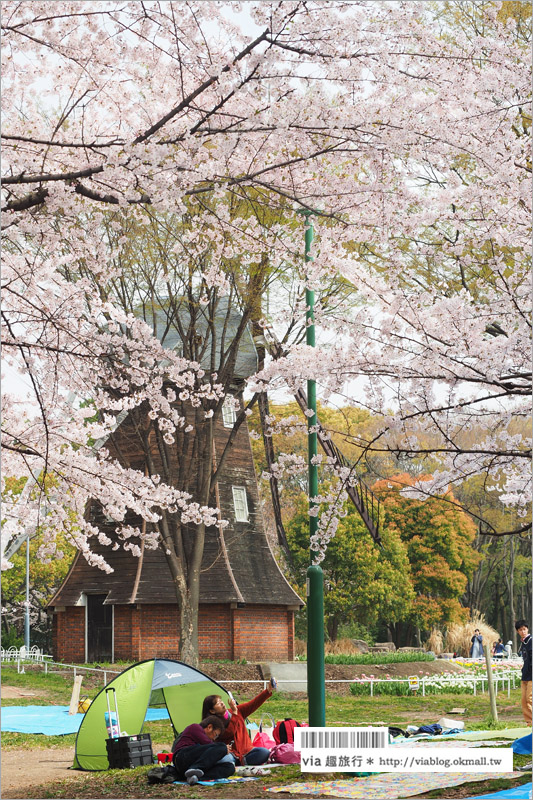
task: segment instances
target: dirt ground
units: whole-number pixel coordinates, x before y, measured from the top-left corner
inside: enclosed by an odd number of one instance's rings
[[[427,662],[412,662],[381,665],[377,664],[361,665],[345,665],[325,664],[325,680],[349,681],[364,675],[382,679],[388,676],[399,678],[415,675],[420,677],[445,673],[466,673],[465,668],[458,664],[443,659]],[[223,664],[201,663],[200,669],[222,684],[227,680],[240,680],[244,681],[263,680],[263,675],[260,664]],[[232,684],[228,687],[236,696],[245,695],[255,692],[259,687],[249,684]],[[334,694],[345,695],[349,694],[349,683],[339,684],[326,683],[326,691]],[[303,693],[294,696],[304,697]]]
[[[27,748],[3,750],[1,754],[1,798],[20,798],[25,796],[23,790],[30,787],[48,783],[54,783],[63,779],[86,781],[90,780],[91,774],[69,769],[73,759],[73,747],[55,747],[46,749],[27,749]],[[403,677],[413,674],[425,674],[430,675],[445,672],[460,672],[465,671],[459,665],[439,660],[432,662],[407,663],[383,665],[326,665],[326,680],[349,680],[362,675],[381,677]],[[200,668],[220,683],[232,679],[246,681],[263,679],[260,666],[252,664],[241,665],[203,663]],[[37,704],[47,699],[45,692],[40,692],[2,685],[1,690],[2,698],[33,697]],[[237,694],[249,694],[253,689],[253,684],[231,684],[232,691]],[[327,691],[344,694],[349,692],[349,684],[327,684]]]
[[[1,792],[2,798],[20,798],[26,796],[22,791],[30,787],[48,783],[53,783],[57,780],[76,777],[85,778],[86,774],[73,771],[69,771],[73,761],[73,748],[71,746],[66,748],[34,749],[16,749],[2,750],[1,757]]]

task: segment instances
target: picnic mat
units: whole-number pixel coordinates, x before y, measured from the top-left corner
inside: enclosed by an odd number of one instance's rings
[[[353,798],[357,800],[394,800],[424,793],[436,789],[447,788],[469,782],[474,782],[493,779],[518,777],[524,774],[519,772],[505,773],[466,773],[382,773],[368,777],[330,781],[309,781],[274,787],[268,787],[266,791],[277,792],[287,792],[293,794],[307,794],[343,798]]]
[[[520,728],[514,728],[497,730],[475,731],[467,731],[452,735],[454,739],[476,740],[481,739],[485,740],[492,739],[498,739],[502,738],[515,740],[531,733],[531,728],[527,727]]]
[[[532,783],[530,782],[521,786],[506,790],[490,794],[481,795],[474,798],[465,798],[465,800],[529,800],[532,796]]]
[[[235,775],[228,778],[222,778],[210,780],[199,780],[196,785],[200,785],[211,786],[217,784],[228,784],[237,782],[254,781],[260,779],[257,777],[247,777]],[[173,784],[176,785],[181,785],[188,786],[189,784],[185,781],[174,781]]]
[[[513,752],[520,754],[532,754],[532,735],[530,732],[529,734],[516,740],[512,746]]]
[[[1,726],[3,731],[50,735],[65,735],[77,732],[85,715],[80,713],[68,715],[69,706],[39,706],[29,705],[27,706],[2,706],[2,713]],[[147,721],[164,719],[168,718],[168,711],[164,709],[148,708],[146,716]]]
[[[411,746],[422,747],[426,746],[437,747],[469,748],[487,746],[492,746],[509,745],[509,739],[474,740],[456,739],[452,742],[448,736],[442,737],[426,739],[422,739],[415,741],[406,738],[392,743],[396,747],[407,747]]]
[[[478,741],[484,743],[494,739],[501,740],[515,740],[526,735],[531,733],[530,728],[510,728],[510,729],[475,731],[463,731],[453,734],[443,734],[431,736],[415,737],[417,736],[405,737],[398,737],[391,742],[393,746],[413,745],[428,742],[433,746],[438,742],[453,742],[453,746],[461,746],[460,741]],[[496,743],[490,741],[491,746]]]

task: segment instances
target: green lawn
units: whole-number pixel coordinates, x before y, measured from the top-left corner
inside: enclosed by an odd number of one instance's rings
[[[363,725],[372,724],[394,725],[405,728],[406,724],[422,724],[436,721],[457,706],[465,707],[465,713],[457,718],[463,720],[467,730],[512,727],[521,727],[523,723],[520,708],[520,689],[514,689],[508,699],[506,691],[499,694],[497,702],[500,721],[496,726],[489,718],[489,694],[467,695],[397,696],[363,697],[326,694],[326,720],[328,725]],[[166,797],[207,798],[267,798],[263,786],[305,780],[339,779],[340,773],[319,776],[302,774],[298,766],[274,770],[271,777],[244,784],[220,785],[213,789],[208,787],[162,786],[148,786],[146,779],[147,766],[131,770],[115,770],[102,773],[77,773],[77,779],[67,778],[28,794],[28,798],[162,798]],[[52,704],[67,705],[70,699],[72,680],[56,673],[28,672],[19,675],[15,669],[9,668],[3,670],[3,684],[20,687],[46,694],[46,701],[43,696],[3,701],[4,705]],[[71,747],[74,753],[75,735],[51,737],[3,732],[1,745],[6,749],[35,747],[44,748]],[[287,717],[303,720],[308,718],[307,700],[297,699],[292,694],[277,693],[262,707],[276,719]],[[171,747],[173,736],[169,721],[148,722],[144,730],[151,734],[155,752]],[[468,796],[501,790],[529,781],[532,773],[508,781],[503,779],[468,784]],[[458,798],[462,795],[458,789],[437,790],[424,796],[430,798]],[[531,756],[514,756],[515,768],[529,761]],[[102,687],[95,686],[82,693],[93,697]],[[252,721],[259,722],[261,715],[260,710],[250,717]]]

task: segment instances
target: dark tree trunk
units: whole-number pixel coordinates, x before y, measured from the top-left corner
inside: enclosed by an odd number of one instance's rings
[[[327,618],[327,629],[329,640],[333,642],[337,640],[338,634],[339,620],[337,616],[332,616]]]

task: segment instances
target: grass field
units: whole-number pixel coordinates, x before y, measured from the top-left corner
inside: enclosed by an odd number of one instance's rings
[[[466,710],[460,717],[468,730],[513,727],[521,727],[523,723],[520,711],[520,689],[514,689],[509,698],[506,692],[498,694],[497,703],[500,721],[497,725],[489,719],[489,694],[465,695],[399,696],[361,697],[326,694],[326,720],[328,725],[395,725],[404,729],[407,724],[423,724],[436,721],[458,704]],[[25,794],[29,798],[160,798],[167,797],[206,798],[241,798],[268,797],[263,787],[305,780],[332,780],[343,776],[338,773],[318,777],[301,773],[298,766],[274,770],[270,777],[249,783],[215,787],[149,786],[146,780],[147,766],[131,770],[111,770],[104,773],[83,773],[73,780],[69,777]],[[37,697],[3,700],[4,705],[54,704],[68,705],[73,681],[55,673],[17,673],[16,668],[3,669],[3,683],[36,692]],[[50,737],[3,732],[2,745],[5,750],[26,750],[30,748],[75,748],[75,735]],[[530,780],[531,772],[512,780],[497,779],[444,790],[436,790],[423,796],[430,798],[461,798],[509,788]],[[289,694],[277,693],[262,707],[276,719],[291,717],[302,721],[308,718],[307,700]],[[168,748],[174,739],[169,721],[147,723],[144,730],[151,734],[155,753]],[[531,756],[514,756],[516,768],[531,760]],[[100,690],[101,686],[94,686],[83,693],[93,696]],[[259,710],[251,719],[258,723],[261,715]],[[271,795],[280,798],[288,795]]]

